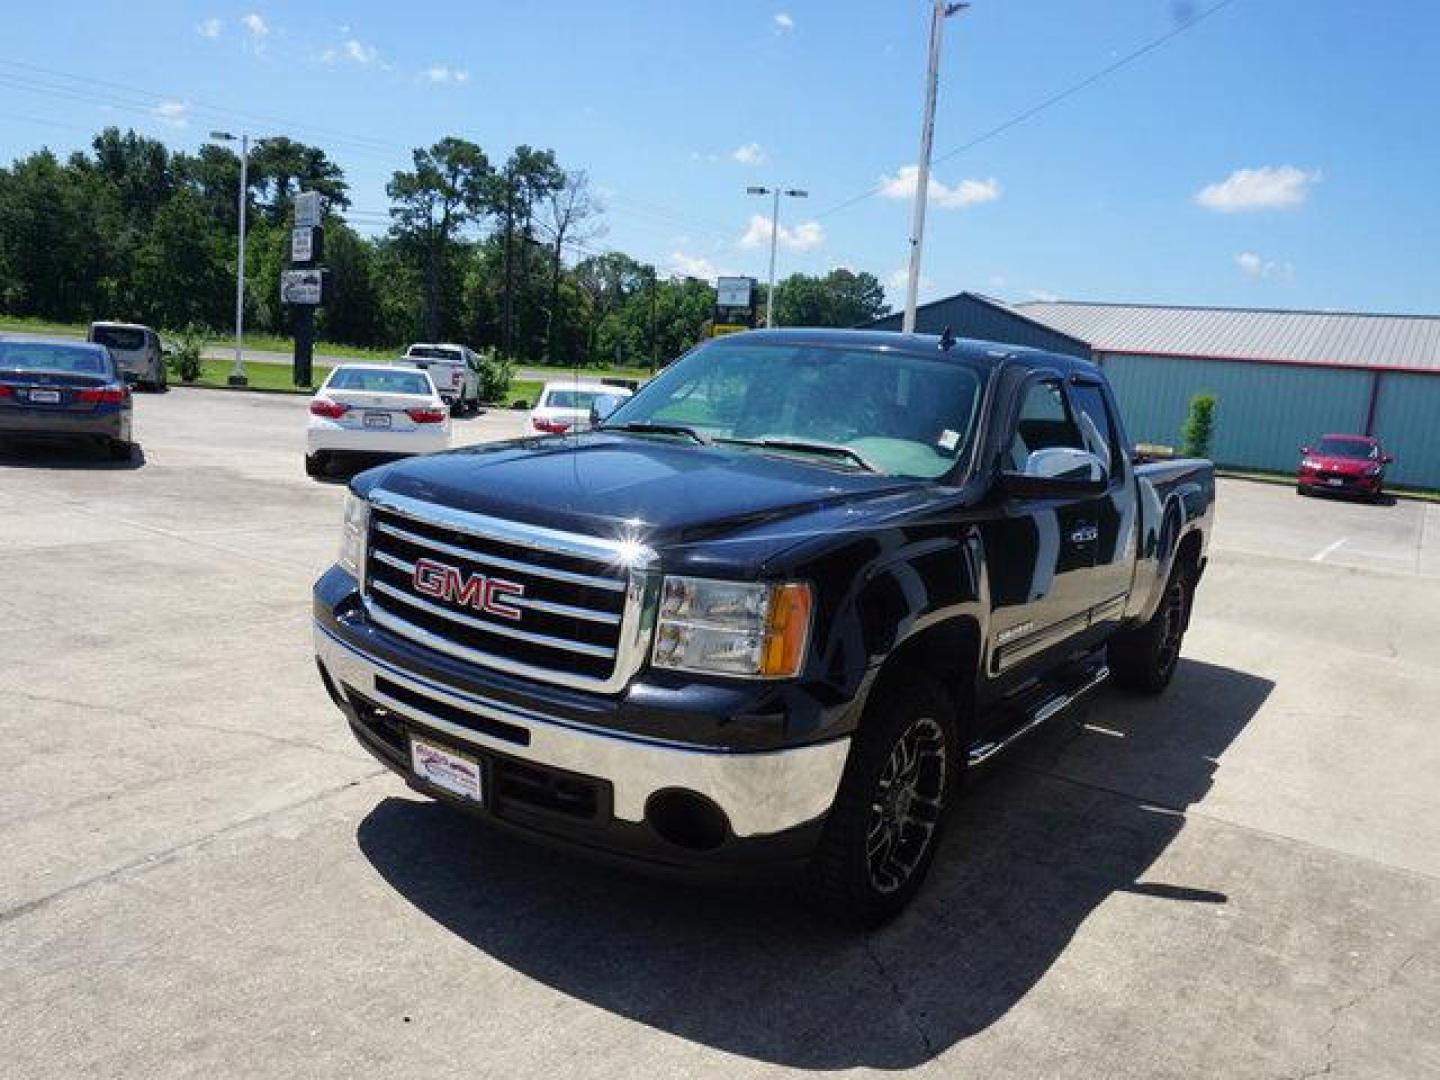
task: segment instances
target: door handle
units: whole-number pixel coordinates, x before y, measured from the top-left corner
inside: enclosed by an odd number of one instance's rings
[[[1077,528],[1072,531],[1070,535],[1070,539],[1073,543],[1080,544],[1092,543],[1098,539],[1099,534],[1098,527],[1093,525],[1085,525]]]

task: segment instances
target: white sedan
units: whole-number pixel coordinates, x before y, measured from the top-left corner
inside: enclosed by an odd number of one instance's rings
[[[607,396],[619,399],[628,399],[633,392],[625,387],[595,382],[573,382],[546,382],[530,414],[530,425],[533,432],[556,434],[586,430],[590,425],[591,406],[599,396]]]
[[[368,364],[343,364],[333,369],[310,403],[307,433],[306,473],[314,478],[322,475],[333,460],[343,457],[403,456],[445,450],[450,444],[450,412],[425,371],[395,366]]]

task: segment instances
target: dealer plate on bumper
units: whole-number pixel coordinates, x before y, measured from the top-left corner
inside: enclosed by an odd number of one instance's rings
[[[478,803],[483,802],[482,767],[478,761],[465,755],[459,754],[412,736],[410,742],[413,771],[417,778],[451,793]]]

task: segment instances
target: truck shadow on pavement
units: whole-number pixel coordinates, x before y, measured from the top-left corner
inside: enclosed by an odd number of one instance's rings
[[[566,858],[492,832],[437,803],[387,797],[358,826],[358,846],[399,894],[448,930],[523,975],[633,1021],[726,1052],[797,1069],[906,1068],[923,1063],[1002,1018],[1046,974],[1091,911],[1119,890],[1179,903],[1226,903],[1205,881],[1169,882],[1141,880],[1186,823],[1182,812],[1208,791],[1217,760],[1262,706],[1274,684],[1238,671],[1186,660],[1166,696],[1149,699],[1108,692],[985,776],[962,798],[924,891],[898,921],[868,936],[847,933],[819,921],[788,888],[703,886],[653,878]]]
[[[111,459],[103,448],[80,442],[38,440],[17,437],[0,439],[0,468],[22,468],[44,470],[130,471],[142,468],[147,463],[143,448],[139,443],[133,444],[130,457],[122,461]]]

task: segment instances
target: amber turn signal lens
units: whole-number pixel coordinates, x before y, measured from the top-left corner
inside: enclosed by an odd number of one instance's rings
[[[774,588],[770,600],[766,622],[760,674],[768,678],[792,677],[798,674],[804,660],[812,614],[812,595],[809,585],[802,583],[787,583]]]

